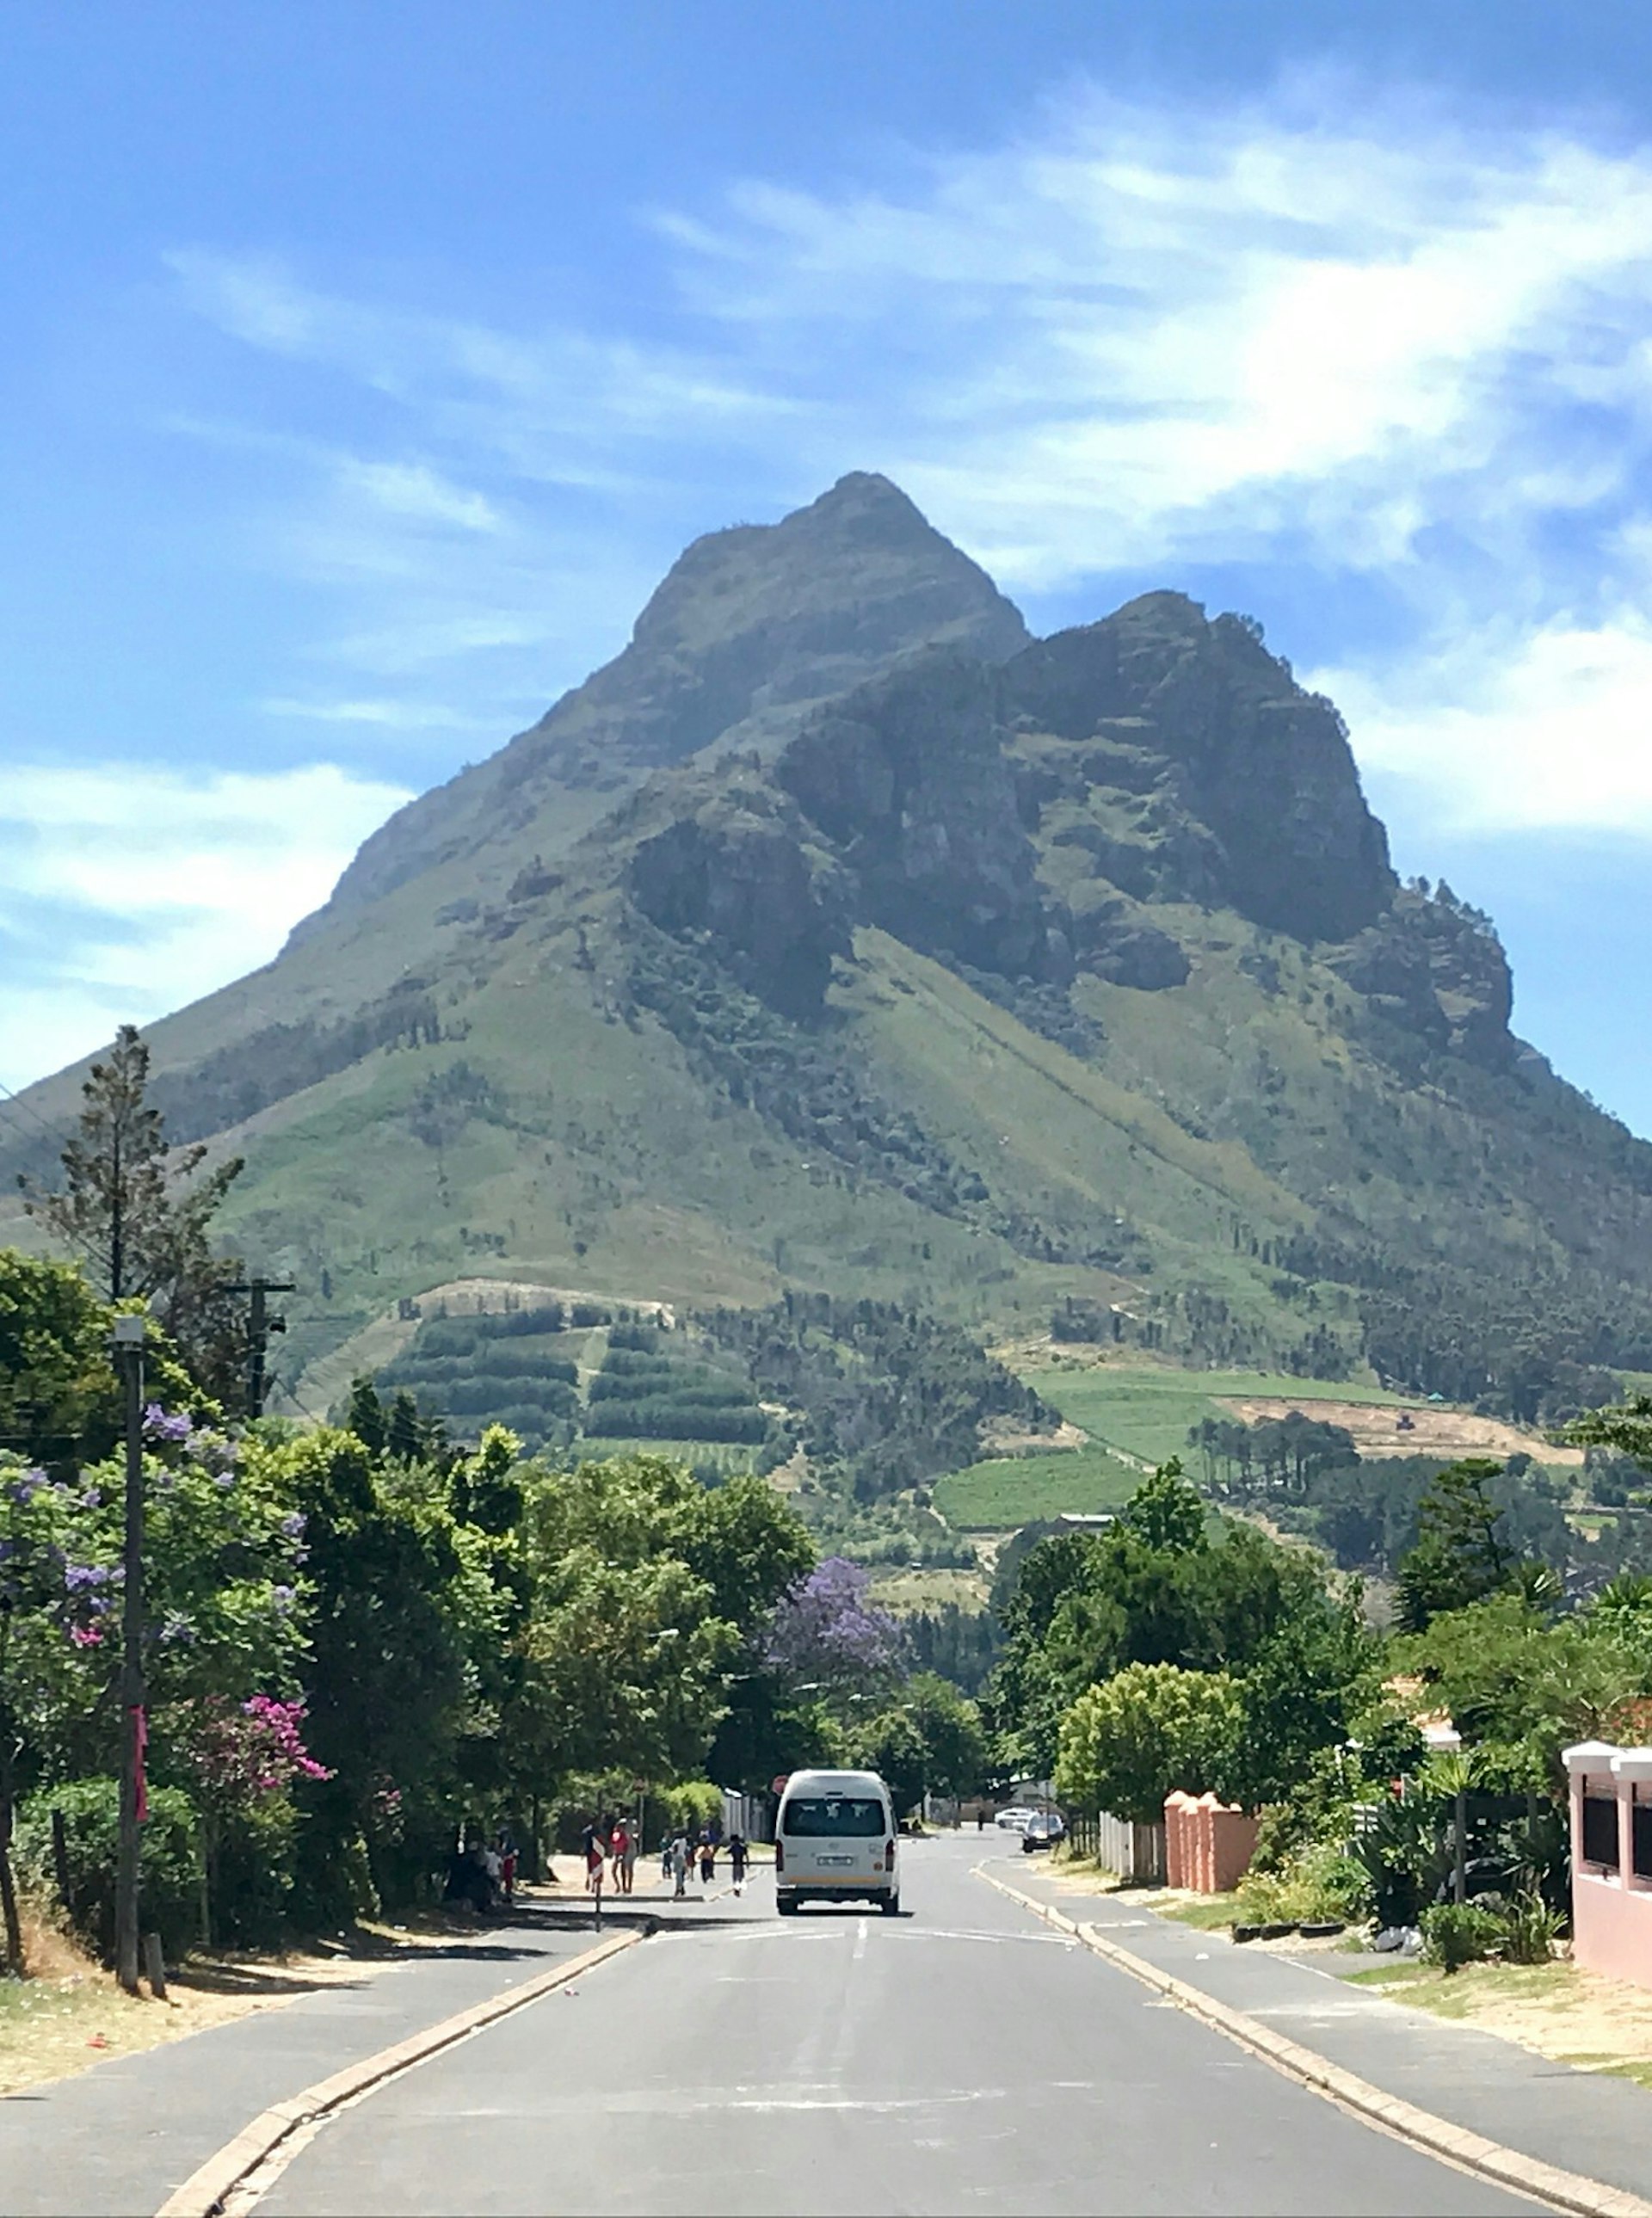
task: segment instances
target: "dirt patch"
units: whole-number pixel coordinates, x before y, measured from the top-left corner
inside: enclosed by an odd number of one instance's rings
[[[1581,1467],[1585,1457],[1582,1448],[1553,1446],[1543,1438],[1504,1422],[1446,1407],[1416,1405],[1406,1408],[1314,1398],[1300,1403],[1284,1398],[1221,1398],[1219,1404],[1248,1424],[1278,1420],[1294,1412],[1347,1430],[1363,1458],[1423,1455],[1507,1457],[1522,1452],[1550,1466]]]
[[[1554,2061],[1613,2072],[1652,2084],[1652,1991],[1606,1977],[1563,1959],[1544,1966],[1469,1965],[1451,1976],[1427,1966],[1400,1966],[1360,1980],[1392,1998],[1499,2035]]]
[[[216,1957],[191,1961],[169,1973],[167,2001],[125,1994],[115,1980],[51,1925],[32,1921],[26,1934],[26,1955],[34,1976],[0,1983],[0,2097],[75,2073],[109,2057],[133,2054],[326,1987],[361,1986],[375,1976],[379,1966],[339,1955],[294,1954],[277,1958]]]
[[[989,1417],[982,1425],[981,1434],[981,1459],[1037,1454],[1079,1448],[1087,1444],[1090,1435],[1072,1422],[1064,1420],[1054,1432],[1030,1432],[1017,1425],[1012,1419],[1002,1416]]]

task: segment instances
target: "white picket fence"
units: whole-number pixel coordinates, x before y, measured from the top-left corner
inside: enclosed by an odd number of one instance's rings
[[[1142,1824],[1125,1820],[1104,1811],[1096,1818],[1073,1820],[1071,1830],[1073,1845],[1081,1851],[1089,1850],[1093,1839],[1093,1853],[1102,1867],[1126,1880],[1151,1885],[1164,1885],[1166,1872],[1166,1831],[1163,1822]]]

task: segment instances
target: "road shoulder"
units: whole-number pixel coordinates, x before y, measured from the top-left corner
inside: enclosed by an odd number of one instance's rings
[[[1062,1892],[1044,1876],[999,1860],[978,1866],[981,1876],[1115,1962],[1284,2069],[1387,2127],[1500,2183],[1536,2195],[1558,2207],[1612,2218],[1652,2217],[1652,2094],[1628,2082],[1565,2067],[1482,2030],[1409,2012],[1309,1962],[1236,1948],[1222,1937],[1174,1924],[1133,1905],[1129,1894]]]

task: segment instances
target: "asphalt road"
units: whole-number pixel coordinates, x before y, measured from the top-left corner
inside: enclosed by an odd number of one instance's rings
[[[908,1844],[900,1920],[824,1908],[779,1921],[765,1874],[742,1900],[706,1904],[700,1930],[661,1936],[408,2073],[335,2119],[300,2151],[258,2204],[259,2218],[436,2218],[436,2214],[1500,2214],[1535,2209],[1368,2127],[1271,2070],[969,1876],[972,1864],[1005,1848],[989,1835]]]

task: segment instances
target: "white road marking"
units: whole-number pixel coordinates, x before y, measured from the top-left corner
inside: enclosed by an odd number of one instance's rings
[[[853,1961],[857,1962],[863,1960],[865,1954],[869,1929],[867,1919],[863,1917],[857,1922],[857,1933],[853,1955]]]

